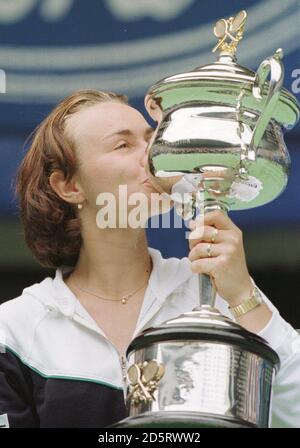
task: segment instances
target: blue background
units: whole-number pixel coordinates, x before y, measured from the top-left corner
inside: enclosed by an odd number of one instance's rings
[[[6,94],[0,95],[0,219],[17,219],[16,203],[13,198],[11,185],[18,165],[24,154],[24,142],[27,136],[46,115],[55,103],[74,90],[85,88],[109,89],[127,94],[133,106],[137,107],[146,116],[143,105],[143,98],[148,88],[158,80],[168,75],[188,70],[217,59],[210,51],[216,42],[212,31],[213,25],[218,18],[232,15],[246,7],[248,14],[245,36],[239,47],[238,58],[240,63],[255,70],[263,59],[271,55],[280,45],[285,52],[284,62],[286,71],[285,86],[299,98],[300,82],[293,76],[300,67],[299,0],[260,0],[255,1],[243,0],[175,0],[86,0],[27,0],[23,2],[23,10],[17,6],[20,2],[0,1],[0,64],[6,75]],[[253,210],[232,213],[233,220],[245,230],[256,229],[294,228],[300,225],[300,160],[299,143],[300,125],[286,135],[286,140],[292,161],[292,168],[288,186],[283,194],[270,204]],[[149,231],[149,239],[156,245],[161,244],[164,251],[171,255],[182,255],[186,244],[177,242],[183,237],[180,230],[166,232]]]

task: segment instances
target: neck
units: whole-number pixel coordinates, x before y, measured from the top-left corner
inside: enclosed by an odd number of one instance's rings
[[[105,297],[118,298],[130,293],[147,282],[151,272],[151,258],[149,254],[146,234],[144,229],[110,229],[91,231],[85,232],[83,228],[82,235],[83,242],[78,261],[70,277],[77,286]]]

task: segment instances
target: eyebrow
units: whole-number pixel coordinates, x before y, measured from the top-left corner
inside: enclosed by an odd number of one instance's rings
[[[133,134],[133,132],[131,130],[127,129],[122,129],[108,135],[103,138],[103,140],[105,140],[113,136],[122,135],[128,135],[132,136]],[[150,125],[145,131],[144,134],[145,140],[146,140],[153,134],[154,130]]]

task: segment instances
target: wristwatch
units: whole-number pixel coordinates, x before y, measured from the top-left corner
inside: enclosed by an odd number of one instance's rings
[[[235,319],[247,313],[263,303],[263,300],[262,295],[259,290],[255,285],[251,293],[250,298],[243,302],[241,304],[234,307],[229,307],[230,312],[231,312]]]

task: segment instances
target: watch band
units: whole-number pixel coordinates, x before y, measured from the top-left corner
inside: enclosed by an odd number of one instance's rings
[[[232,314],[235,318],[237,318],[247,313],[263,303],[263,301],[261,295],[256,286],[255,286],[252,291],[249,299],[234,307],[229,307],[229,309]]]

